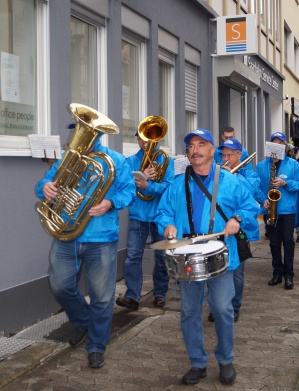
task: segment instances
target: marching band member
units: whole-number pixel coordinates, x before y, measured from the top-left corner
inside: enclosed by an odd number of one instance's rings
[[[281,198],[276,203],[276,220],[273,225],[267,225],[267,233],[269,238],[272,257],[273,276],[268,282],[268,286],[274,286],[282,282],[283,277],[285,281],[284,289],[293,289],[294,285],[293,281],[294,275],[293,267],[295,246],[294,237],[295,218],[296,214],[299,185],[299,166],[297,160],[285,156],[283,160],[267,157],[258,163],[255,170],[261,181],[262,189],[265,194],[268,194],[269,188],[278,189],[281,194]],[[286,138],[285,133],[277,132],[271,135],[271,142],[277,144],[286,145]],[[263,213],[266,215],[271,207],[270,199],[266,198],[263,204]],[[284,257],[282,257],[281,245],[284,250]],[[271,173],[275,173],[272,179]]]
[[[220,145],[219,149],[222,153],[222,163],[225,164],[224,168],[230,171],[240,165],[243,147],[241,143],[235,138],[228,138],[225,142]],[[253,170],[249,169],[245,166],[240,168],[235,174],[248,188],[255,199],[259,204],[263,204],[265,196],[261,189],[261,184],[258,175]],[[234,321],[237,321],[239,317],[239,312],[241,307],[244,285],[245,262],[241,262],[238,268],[233,273],[234,277],[235,295],[232,301],[234,312]],[[248,232],[248,241],[257,241],[260,237],[258,226],[255,230]],[[214,321],[214,315],[210,312],[208,319],[210,321]]]
[[[222,132],[221,138],[223,141],[223,142],[230,138],[236,138],[234,128],[230,127],[225,127]],[[222,164],[222,152],[218,145],[215,151],[214,155],[214,159],[217,164]],[[240,160],[241,162],[245,160],[250,156],[245,148],[242,148],[242,152]],[[246,167],[248,169],[252,169],[252,164],[253,163],[249,162]]]
[[[232,299],[234,295],[233,272],[240,264],[235,234],[239,232],[240,226],[247,232],[257,228],[257,217],[259,209],[248,189],[233,175],[225,170],[221,170],[219,180],[217,196],[217,202],[228,219],[227,223],[216,210],[213,233],[225,231],[225,241],[229,250],[228,271],[216,277],[209,280],[208,299],[211,310],[215,315],[215,327],[218,340],[215,353],[220,369],[219,379],[223,384],[232,384],[236,378],[236,374],[233,364],[234,355],[233,351],[234,339],[234,313],[232,303]],[[185,174],[179,175],[162,196],[157,212],[156,221],[160,231],[164,233],[165,238],[177,237],[182,238],[184,234],[190,233],[190,220],[188,216],[186,201],[186,191],[191,193],[192,209],[192,219],[195,231],[202,234],[208,234],[211,209],[211,203],[199,188],[193,178],[193,173],[200,180],[212,195],[213,189],[216,164],[213,158],[215,150],[214,140],[210,132],[204,129],[198,129],[185,136],[184,141],[186,145],[187,155],[191,163],[193,172],[185,189]],[[206,366],[209,357],[204,348],[204,336],[202,320],[202,309],[206,285],[205,281],[180,281],[181,297],[181,326],[188,354],[192,367],[182,378],[182,384],[195,384],[207,375]]]
[[[161,182],[155,182],[155,168],[150,166],[145,168],[143,173],[147,179],[140,177],[135,178],[136,188],[141,190],[143,195],[152,197],[150,200],[144,199],[137,197],[129,209],[129,221],[127,251],[127,256],[124,266],[124,278],[127,289],[124,296],[117,298],[116,303],[118,305],[133,310],[138,310],[143,281],[142,259],[146,242],[149,235],[154,242],[164,239],[158,233],[157,227],[155,223],[155,216],[158,204],[163,193],[174,179],[174,161],[170,157],[165,174]],[[154,306],[161,307],[165,306],[165,301],[168,289],[169,278],[164,259],[164,251],[159,250],[155,250],[155,263],[153,273],[153,284]],[[136,134],[138,144],[140,148],[136,154],[126,159],[132,171],[138,171],[144,158],[146,148],[148,143],[139,137],[138,132]],[[164,156],[158,155],[156,163],[162,164],[165,160]]]
[[[91,218],[81,235],[74,240],[53,240],[50,252],[49,279],[52,291],[56,299],[65,311],[70,321],[76,328],[76,333],[70,338],[70,346],[75,347],[82,343],[88,335],[88,339],[86,345],[89,367],[98,369],[104,365],[104,353],[110,337],[115,295],[117,260],[117,251],[119,235],[119,220],[118,211],[123,209],[130,205],[136,196],[134,179],[130,168],[123,155],[102,145],[100,138],[104,133],[99,132],[93,147],[95,152],[100,152],[111,157],[115,167],[115,177],[104,199],[98,204],[91,207],[88,212]],[[57,183],[52,181],[62,161],[58,160],[38,183],[36,187],[36,196],[50,201],[56,198],[58,193]],[[88,303],[78,286],[83,266],[85,266],[90,303]],[[105,182],[109,175],[109,170],[103,159],[97,157],[93,160],[97,161],[103,166]]]

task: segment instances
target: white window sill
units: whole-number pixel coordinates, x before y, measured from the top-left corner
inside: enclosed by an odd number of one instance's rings
[[[31,149],[16,149],[0,148],[0,156],[32,156],[32,153]]]

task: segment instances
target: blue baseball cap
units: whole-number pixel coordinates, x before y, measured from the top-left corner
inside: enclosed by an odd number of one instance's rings
[[[233,138],[229,138],[223,142],[219,147],[218,149],[221,150],[226,147],[227,148],[234,150],[237,150],[242,152],[242,145],[237,139]]]
[[[279,138],[280,140],[285,142],[286,141],[286,137],[284,133],[278,132],[274,133],[271,136],[271,141],[275,138]]]
[[[188,149],[188,146],[190,141],[192,137],[197,136],[209,142],[214,146],[214,140],[212,135],[209,130],[199,128],[194,131],[190,133],[189,133],[184,137],[184,141],[186,145],[186,149]]]

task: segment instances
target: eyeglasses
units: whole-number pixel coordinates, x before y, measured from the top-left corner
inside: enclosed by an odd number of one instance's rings
[[[232,158],[230,157],[234,156],[239,154],[238,153],[234,153],[236,154],[222,154],[222,157]]]

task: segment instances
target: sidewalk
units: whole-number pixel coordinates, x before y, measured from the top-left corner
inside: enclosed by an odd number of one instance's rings
[[[37,342],[0,362],[0,391],[101,391],[149,391],[193,389],[198,390],[227,390],[250,391],[259,390],[284,391],[299,390],[299,275],[298,254],[299,244],[296,244],[295,265],[295,288],[290,291],[285,290],[283,283],[270,288],[267,283],[272,276],[271,258],[268,241],[263,238],[251,245],[254,257],[246,266],[244,297],[239,319],[235,324],[235,358],[234,363],[237,373],[236,383],[230,387],[221,385],[218,379],[219,371],[213,351],[216,341],[213,323],[207,321],[209,309],[205,303],[203,314],[206,350],[211,354],[207,368],[208,376],[197,384],[189,387],[181,384],[181,376],[191,368],[186,352],[180,328],[180,292],[172,280],[168,295],[166,308],[158,309],[153,307],[153,297],[151,293],[151,278],[146,276],[142,301],[139,311],[131,313],[133,318],[139,316],[140,323],[116,333],[107,348],[104,367],[100,369],[90,369],[87,365],[87,357],[84,347],[71,348],[65,343],[53,343]],[[115,317],[129,314],[126,309],[115,306]],[[117,296],[126,290],[123,281],[117,283]]]

